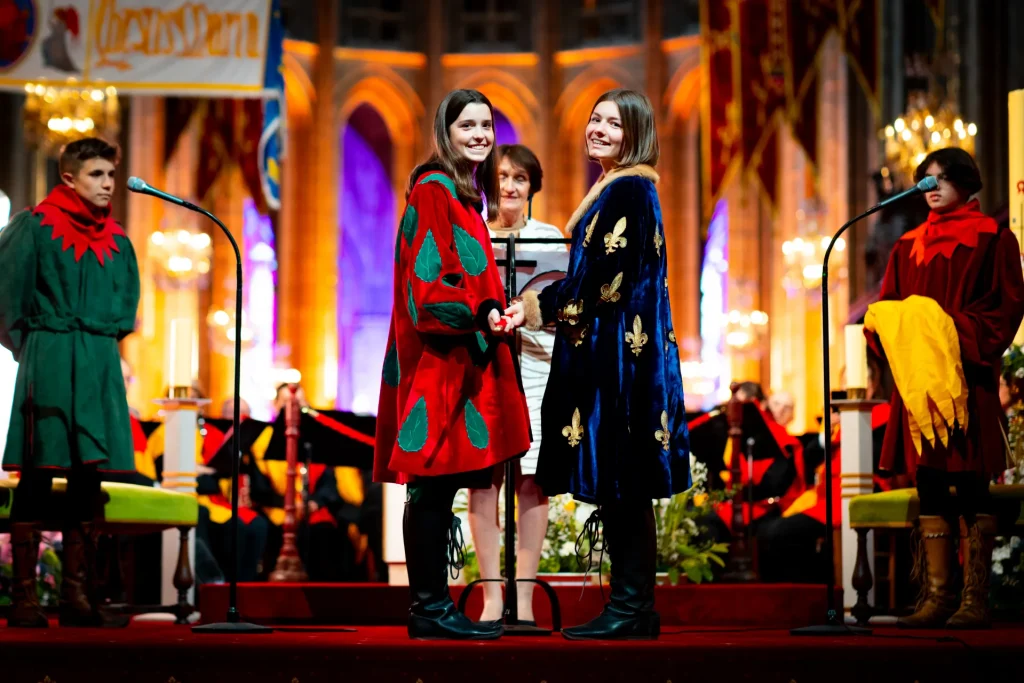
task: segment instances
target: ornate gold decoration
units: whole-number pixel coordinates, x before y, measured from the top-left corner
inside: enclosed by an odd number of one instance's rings
[[[600,290],[600,295],[602,300],[607,303],[614,303],[620,301],[621,295],[618,290],[621,285],[624,273],[620,272],[613,278],[612,283],[603,285]]]
[[[171,290],[196,286],[204,289],[208,284],[213,249],[210,235],[197,229],[188,229],[182,227],[175,230],[163,230],[152,232],[149,241],[148,257],[152,263],[158,266],[155,276],[158,287],[163,290]]]
[[[579,318],[583,311],[583,300],[578,300],[569,299],[564,307],[557,312],[557,319],[562,322],[566,322],[570,325],[574,325],[578,324]]]
[[[568,338],[573,342],[574,347],[578,347],[582,344],[584,339],[589,331],[589,325],[584,324],[582,327],[576,328],[570,328],[568,331]]]
[[[604,236],[604,242],[606,249],[606,254],[612,254],[618,248],[627,246],[627,239],[623,235],[626,228],[626,217],[622,217],[617,221],[612,230],[612,232],[608,233]]]
[[[588,246],[590,241],[598,219],[599,211],[594,213],[595,214],[591,222],[587,228],[583,242],[584,247]]]
[[[640,316],[636,315],[633,322],[633,330],[625,333],[625,341],[631,344],[631,350],[637,357],[641,353],[643,345],[647,343],[648,339],[648,335],[642,331],[642,322]]]
[[[668,427],[668,418],[666,410],[661,412],[661,428],[655,432],[655,439],[661,442],[664,451],[669,451],[670,439],[670,435]]]
[[[660,233],[656,230],[653,238],[654,244],[657,253],[660,257],[660,249],[664,241],[664,240]]]
[[[569,445],[574,447],[579,444],[584,434],[584,429],[581,425],[581,421],[579,409],[575,408],[572,418],[571,425],[565,426],[562,431],[562,435],[568,438]]]

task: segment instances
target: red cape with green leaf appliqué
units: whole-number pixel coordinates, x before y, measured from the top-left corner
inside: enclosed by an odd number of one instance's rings
[[[454,182],[443,173],[427,171],[419,175],[410,195],[396,239],[393,312],[382,376],[376,435],[374,481],[406,483],[416,477],[457,474],[485,469],[527,452],[531,441],[528,410],[508,343],[479,326],[478,313],[489,300],[505,306],[504,291],[494,258],[486,226],[478,212],[458,200]]]
[[[109,206],[103,209],[90,206],[72,189],[64,185],[60,185],[52,190],[44,200],[34,209],[33,213],[42,217],[41,226],[52,227],[52,240],[63,241],[62,250],[73,249],[75,261],[79,262],[87,250],[92,250],[101,266],[113,258],[113,253],[120,251],[115,240],[116,236],[126,237],[125,232],[110,216],[111,210]]]

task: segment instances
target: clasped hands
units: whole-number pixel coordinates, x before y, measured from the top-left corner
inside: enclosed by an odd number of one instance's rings
[[[524,308],[521,300],[514,299],[512,304],[504,310],[504,315],[499,315],[498,310],[492,310],[488,317],[488,321],[491,333],[495,335],[512,334],[515,329],[523,325],[525,318]]]

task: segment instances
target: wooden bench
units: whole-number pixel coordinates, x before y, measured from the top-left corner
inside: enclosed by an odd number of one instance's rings
[[[916,526],[919,515],[919,502],[916,489],[899,489],[891,491],[857,496],[850,499],[849,508],[850,524],[857,534],[857,558],[852,580],[857,593],[857,601],[851,612],[859,625],[866,625],[874,610],[868,602],[868,594],[873,586],[872,565],[867,553],[867,532],[877,529],[912,529]],[[1024,527],[1024,485],[992,485],[990,489],[994,502],[1000,535],[1019,534]]]
[[[194,609],[188,601],[188,592],[194,582],[190,564],[188,546],[189,534],[198,522],[198,503],[194,495],[156,488],[122,483],[102,482],[103,513],[95,520],[96,530],[102,534],[119,535],[137,535],[153,533],[176,528],[180,533],[178,562],[173,581],[178,597],[177,603],[173,605],[123,607],[122,611],[134,613],[165,612],[175,615],[178,624],[183,624]],[[45,531],[58,531],[62,528],[64,496],[66,489],[66,479],[54,479],[52,487],[55,503],[50,515],[42,524]],[[17,481],[5,479],[0,481],[0,533],[9,533],[9,518]]]

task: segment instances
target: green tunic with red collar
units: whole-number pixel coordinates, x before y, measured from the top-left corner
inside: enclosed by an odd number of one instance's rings
[[[100,212],[84,203],[71,189],[62,186],[52,191],[37,208],[19,213],[0,233],[0,340],[19,362],[3,470],[17,470],[31,468],[68,469],[77,463],[96,465],[101,471],[135,471],[132,432],[120,364],[119,341],[134,330],[140,290],[138,268],[133,246],[119,225],[109,217],[109,208]]]

